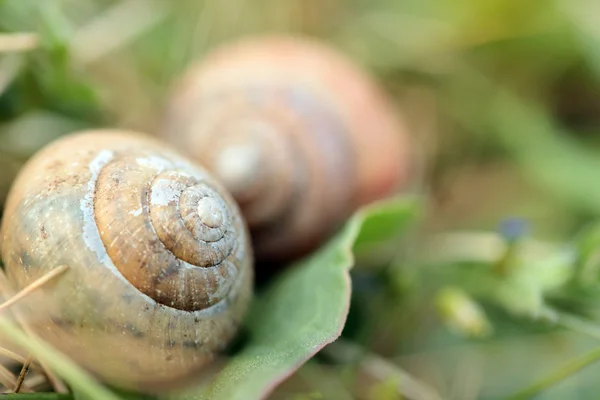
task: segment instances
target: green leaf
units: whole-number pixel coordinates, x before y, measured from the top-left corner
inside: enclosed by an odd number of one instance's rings
[[[589,287],[593,287],[597,285],[600,274],[600,222],[593,222],[580,231],[573,245],[576,255],[576,271],[573,278],[578,285]]]
[[[79,66],[70,49],[70,41],[74,35],[74,29],[72,21],[65,15],[64,10],[54,2],[42,2],[36,7],[32,5],[31,13],[38,16],[37,35],[40,39],[40,48],[28,54],[26,60],[26,67],[19,77],[18,82],[19,93],[22,97],[22,105],[25,109],[36,108],[41,108],[64,114],[71,117],[84,120],[92,124],[101,122],[100,101],[98,92],[90,77]]]
[[[249,343],[234,356],[209,387],[192,390],[176,398],[210,399],[215,400],[255,399],[264,397],[282,381],[325,346],[339,337],[347,317],[351,292],[351,283],[349,271],[354,262],[353,248],[355,244],[384,240],[395,234],[418,216],[418,202],[414,199],[405,198],[387,201],[364,208],[357,212],[328,244],[311,256],[290,267],[263,293],[259,295],[247,320],[250,333]]]
[[[531,316],[539,314],[544,304],[543,294],[539,283],[533,280],[525,279],[519,275],[514,275],[505,280],[498,281],[497,285],[494,289],[493,295],[496,299],[498,303],[502,305],[506,310],[517,316]]]
[[[414,212],[410,212],[407,208],[413,206],[405,200],[399,199],[396,201],[390,201],[379,206],[375,205],[368,209],[368,214],[363,221],[357,237],[354,242],[353,248],[355,252],[371,246],[375,246],[388,240],[396,238],[404,229],[406,225],[414,218]]]

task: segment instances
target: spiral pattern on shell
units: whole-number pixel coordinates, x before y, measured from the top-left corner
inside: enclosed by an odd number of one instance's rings
[[[328,221],[338,221],[346,215],[355,187],[355,161],[347,135],[322,135],[328,132],[343,132],[346,127],[327,103],[315,104],[312,94],[299,88],[290,88],[257,83],[243,87],[224,87],[202,99],[198,106],[201,111],[190,124],[195,134],[191,139],[193,149],[211,149],[198,158],[208,165],[237,199],[247,221],[253,228],[253,237],[260,253],[292,244],[288,234],[291,230],[316,239],[324,235],[329,229]],[[238,118],[230,118],[229,112],[234,112]],[[263,96],[251,96],[260,92]],[[332,183],[326,190],[322,189]]]
[[[230,259],[234,251],[238,250],[232,218],[226,206],[226,202],[205,176],[192,172],[186,164],[181,165],[159,156],[133,151],[121,152],[101,151],[90,165],[92,177],[87,195],[82,201],[82,208],[93,211],[93,215],[84,214],[85,231],[97,229],[99,233],[94,244],[94,234],[85,235],[89,245],[99,249],[100,256],[106,255],[125,278],[139,290],[159,303],[182,310],[198,310],[210,307],[226,297],[238,274],[237,267]],[[135,251],[125,251],[122,246],[124,236]],[[136,234],[141,231],[148,232],[144,236]]]
[[[411,161],[408,140],[402,126],[384,96],[366,74],[339,54],[314,42],[284,37],[259,37],[230,44],[216,50],[196,65],[192,66],[176,86],[168,107],[165,126],[161,134],[169,141],[207,166],[234,195],[251,229],[257,257],[268,260],[287,260],[306,253],[317,246],[359,206],[387,196],[403,187],[407,183]]]
[[[28,297],[21,307],[35,331],[98,376],[115,385],[145,391],[171,386],[194,374],[233,339],[249,305],[252,293],[253,259],[245,224],[233,199],[207,171],[159,142],[131,132],[95,131],[72,135],[54,142],[31,159],[19,175],[9,195],[6,212],[0,233],[0,243],[9,283],[17,291],[57,266],[67,265],[69,270],[54,282]]]

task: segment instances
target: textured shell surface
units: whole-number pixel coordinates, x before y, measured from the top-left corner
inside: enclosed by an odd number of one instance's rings
[[[251,229],[257,257],[269,260],[289,259],[305,253],[316,246],[343,222],[357,207],[382,198],[404,187],[409,177],[411,166],[411,145],[403,124],[382,92],[366,72],[338,52],[312,40],[282,36],[265,36],[245,39],[222,46],[191,67],[175,86],[167,111],[165,127],[161,133],[169,141],[201,162],[218,177],[236,198]]]
[[[145,391],[159,390],[187,380],[229,343],[236,334],[252,298],[253,258],[245,223],[236,204],[229,194],[206,170],[159,142],[137,133],[114,131],[90,131],[71,135],[52,143],[33,157],[18,176],[10,193],[0,233],[1,245],[8,280],[14,290],[19,290],[58,266],[69,266],[65,273],[27,298],[18,308],[35,332],[105,381],[118,386]]]

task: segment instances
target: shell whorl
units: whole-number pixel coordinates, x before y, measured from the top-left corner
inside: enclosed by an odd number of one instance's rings
[[[207,177],[197,171],[192,174],[188,165],[179,164],[166,158],[142,152],[125,152],[101,151],[89,165],[91,176],[88,186],[88,193],[81,201],[85,222],[86,242],[97,248],[100,256],[105,253],[117,270],[136,288],[159,303],[182,310],[194,311],[210,307],[226,297],[238,273],[236,264],[231,260],[236,250],[235,226],[225,200]]]
[[[289,82],[272,81],[215,88],[201,93],[186,106],[197,111],[192,119],[183,124],[179,124],[177,129],[188,132],[186,148],[192,149],[198,159],[202,161],[232,193],[238,202],[247,221],[251,227],[258,253],[272,253],[280,248],[296,245],[298,249],[310,246],[330,230],[347,214],[352,202],[356,179],[356,159],[348,130],[340,114],[322,94]]]
[[[232,193],[239,204],[253,234],[253,243],[258,259],[270,261],[280,261],[294,258],[316,247],[346,219],[356,208],[389,195],[406,185],[411,168],[410,144],[403,126],[396,116],[386,97],[366,72],[337,52],[313,41],[282,36],[265,36],[246,39],[220,47],[189,69],[175,87],[169,103],[162,135],[177,147],[197,159],[216,175]]]
[[[163,143],[138,133],[114,130],[99,130],[75,133],[57,140],[34,155],[22,169],[8,197],[6,212],[0,228],[0,245],[8,283],[14,291],[21,290],[59,266],[69,267],[59,278],[28,296],[18,305],[35,333],[103,380],[123,388],[153,391],[176,386],[194,377],[215,355],[226,347],[237,333],[251,302],[253,294],[253,256],[246,226],[234,200],[209,172]]]

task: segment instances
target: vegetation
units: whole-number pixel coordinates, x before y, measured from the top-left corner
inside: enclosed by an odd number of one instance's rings
[[[55,138],[80,128],[114,126],[154,133],[160,128],[160,113],[172,81],[190,63],[215,46],[241,36],[267,32],[283,32],[315,36],[340,49],[365,66],[390,94],[414,136],[423,162],[418,169],[423,184],[417,194],[369,207],[358,212],[329,244],[262,287],[247,324],[245,337],[231,349],[226,367],[210,385],[172,397],[247,398],[268,393],[272,399],[530,399],[593,399],[597,398],[600,349],[600,184],[600,52],[599,7],[594,1],[440,0],[224,0],[220,1],[102,0],[0,0],[0,204],[19,168],[37,150]],[[97,385],[87,375],[44,344],[26,337],[12,324],[0,318],[0,331],[55,370],[80,398],[107,398],[107,391],[123,398],[137,398]],[[70,396],[46,394],[37,398],[62,399]]]

